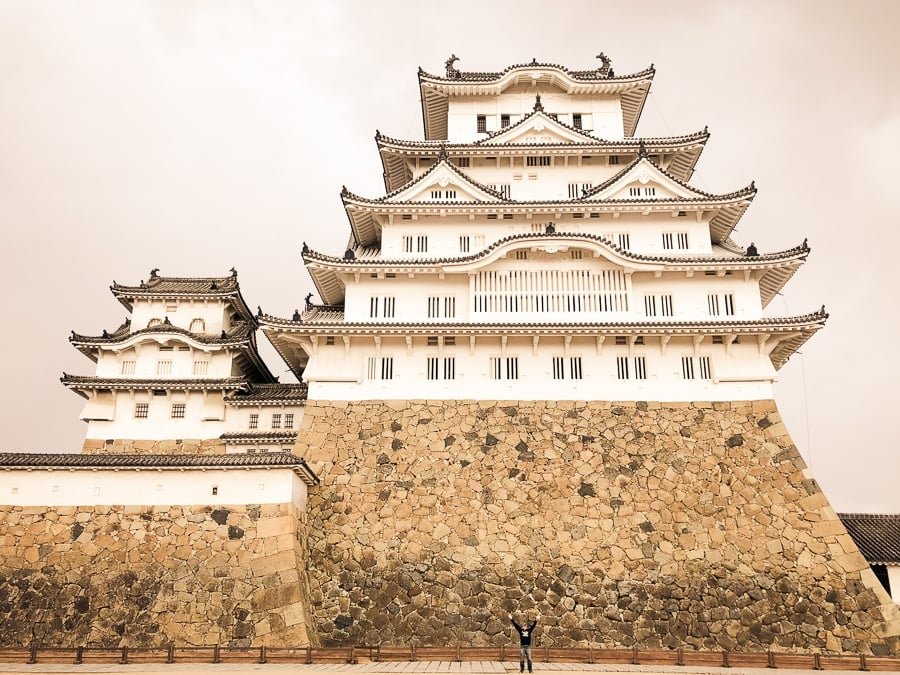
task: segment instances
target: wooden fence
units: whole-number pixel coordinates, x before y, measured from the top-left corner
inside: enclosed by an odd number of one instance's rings
[[[387,662],[433,661],[519,661],[519,648],[514,646],[486,647],[457,646],[453,647],[364,646],[336,648],[290,647],[237,648],[218,645],[194,647],[172,645],[152,648],[54,647],[34,644],[17,648],[0,648],[0,663],[94,664],[105,663],[130,664],[153,663],[236,663],[345,664]],[[861,655],[834,655],[813,653],[701,651],[690,649],[661,650],[534,647],[532,653],[534,662],[564,663],[763,668],[863,671],[900,671],[900,657],[881,657]]]

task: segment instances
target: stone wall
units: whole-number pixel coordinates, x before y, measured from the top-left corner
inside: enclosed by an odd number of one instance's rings
[[[183,454],[200,455],[224,454],[226,452],[225,441],[218,439],[182,439],[160,440],[120,439],[85,439],[82,450],[82,454],[158,454],[179,455]]]
[[[146,646],[219,644],[244,645],[304,645],[309,643],[304,599],[307,595],[305,544],[298,538],[305,516],[288,503],[279,505],[206,507],[0,507],[0,646],[24,645],[36,640],[48,645]]]
[[[324,484],[311,493],[309,505],[310,610],[322,644],[508,644],[507,611],[543,612],[537,643],[552,646],[592,643],[604,647],[692,647],[708,649],[897,653],[900,617],[808,472],[771,401],[739,403],[411,402],[359,403],[309,401],[294,452],[311,462]]]

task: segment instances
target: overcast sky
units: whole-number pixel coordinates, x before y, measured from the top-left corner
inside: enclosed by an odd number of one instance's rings
[[[298,257],[302,240],[322,252],[342,253],[350,230],[338,196],[342,185],[368,197],[383,194],[382,169],[373,139],[376,128],[395,138],[423,138],[416,67],[439,74],[452,51],[463,70],[497,70],[533,57],[579,69],[593,68],[602,49],[620,75],[655,64],[657,72],[637,135],[678,135],[709,127],[712,134],[692,182],[703,189],[726,193],[756,180],[759,193],[734,236],[765,251],[786,249],[809,237],[810,259],[770,306],[769,315],[802,314],[825,304],[831,316],[827,326],[781,369],[776,398],[795,440],[837,510],[900,512],[897,406],[900,375],[897,264],[900,243],[894,194],[900,156],[899,2],[765,2],[636,1],[538,2],[187,2],[56,2],[0,0],[0,274],[6,318],[0,337],[5,360],[0,393],[0,449],[10,451],[74,451],[81,445],[85,427],[77,418],[84,400],[59,385],[60,373],[93,374],[94,365],[66,342],[70,330],[92,334],[117,327],[127,313],[108,291],[110,282],[139,283],[154,266],[164,275],[224,275],[235,265],[248,304],[287,317],[313,287]],[[274,373],[287,370],[263,337],[265,355]]]

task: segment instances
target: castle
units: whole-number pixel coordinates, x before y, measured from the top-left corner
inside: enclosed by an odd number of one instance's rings
[[[502,643],[508,611],[540,609],[544,644],[898,653],[900,616],[812,478],[777,414],[771,387],[777,371],[827,320],[824,310],[773,319],[763,311],[810,255],[807,243],[773,253],[733,241],[732,232],[755,196],[754,184],[727,194],[710,194],[689,184],[709,133],[649,139],[634,136],[655,70],[617,76],[603,54],[598,68],[577,71],[535,60],[496,72],[461,72],[451,56],[442,76],[419,71],[424,141],[375,136],[384,167],[385,194],[374,198],[341,192],[351,231],[347,249],[336,257],[303,245],[302,257],[320,297],[287,318],[248,310],[235,274],[213,278],[150,277],[138,285],[110,287],[132,315],[123,326],[99,336],[72,335],[72,344],[97,363],[93,376],[64,375],[63,384],[85,398],[86,437],[81,455],[0,455],[2,506],[0,577],[0,632],[7,641],[66,639],[74,643],[131,641],[289,645]],[[279,384],[256,351],[255,331],[263,331],[301,384]]]

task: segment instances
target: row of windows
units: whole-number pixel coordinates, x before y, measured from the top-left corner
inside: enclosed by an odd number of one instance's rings
[[[294,414],[292,413],[278,413],[272,413],[270,420],[270,429],[287,429],[289,430],[294,428]],[[249,429],[259,429],[260,416],[258,413],[251,413],[249,416]]]
[[[149,402],[136,402],[134,409],[134,419],[147,419],[149,416]],[[172,403],[170,407],[170,419],[182,419],[185,417],[186,409],[186,403]]]
[[[646,356],[618,356],[616,360],[617,380],[646,380],[648,376]],[[564,357],[552,357],[552,379],[557,380],[583,380],[584,376],[582,356]],[[491,380],[520,380],[519,356],[490,357],[488,373]],[[686,356],[681,358],[682,378],[686,380],[712,380],[710,356]],[[456,380],[456,357],[428,357],[426,361],[426,375],[428,380]],[[394,379],[394,357],[369,357],[367,361],[367,379],[371,381],[382,381]]]
[[[661,232],[662,250],[689,250],[689,237],[687,232]],[[403,235],[402,240],[402,249],[404,253],[428,253],[428,235]],[[484,235],[459,235],[459,252],[468,253],[483,250],[485,239]],[[626,233],[604,235],[625,250],[630,250],[630,235]],[[546,223],[533,223],[530,231],[543,233],[546,229]],[[570,192],[588,189],[590,184],[570,184]],[[497,219],[497,214],[489,214],[487,219]],[[511,219],[513,214],[504,214],[503,219]],[[580,217],[581,213],[574,216]]]
[[[165,360],[158,360],[156,366],[156,375],[171,375],[173,371],[173,360],[163,359]],[[207,375],[209,363],[207,360],[195,360],[192,364],[192,375],[199,376]],[[133,375],[136,371],[136,360],[125,360],[121,362],[121,375]]]
[[[586,122],[590,117],[590,113],[571,113],[571,126],[578,129],[586,129]],[[476,116],[476,133],[488,133],[488,114],[480,114]],[[501,129],[511,126],[511,120],[512,118],[510,114],[500,114],[499,119]],[[566,113],[548,113],[548,116],[557,121],[560,115]]]
[[[535,281],[527,278],[523,272],[513,272],[498,278],[491,276],[475,278],[474,312],[567,312],[628,311],[627,299],[618,296],[625,291],[603,287],[597,280],[565,279],[574,291],[558,291],[549,295],[545,292],[536,292],[532,289],[550,284],[559,286],[558,279],[543,278],[549,273],[534,273],[541,277]],[[674,303],[672,294],[649,294],[644,296],[644,315],[648,317],[674,317]],[[456,318],[456,298],[452,296],[428,296],[427,301],[427,318]],[[734,293],[707,294],[708,316],[734,316],[736,312]],[[392,296],[370,297],[370,318],[395,318],[396,299]],[[157,375],[171,374],[171,361],[159,361]],[[194,361],[194,375],[206,375],[207,361]],[[123,374],[134,373],[134,361],[124,361]],[[616,285],[608,280],[600,279],[610,286]],[[490,288],[501,288],[497,292]]]

